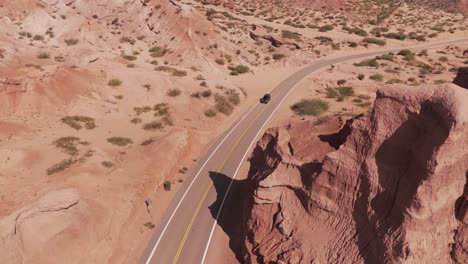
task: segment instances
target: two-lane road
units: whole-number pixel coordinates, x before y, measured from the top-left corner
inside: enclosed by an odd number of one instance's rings
[[[197,164],[183,186],[175,197],[149,243],[141,259],[141,263],[174,264],[179,263],[183,264],[204,263],[216,225],[214,218],[218,216],[223,204],[212,212],[209,208],[217,198],[217,191],[213,184],[221,174],[234,179],[239,168],[249,152],[252,146],[264,129],[269,120],[287,96],[300,81],[310,74],[324,67],[341,62],[360,59],[397,51],[398,49],[363,53],[321,60],[314,63],[293,74],[276,86],[271,92],[272,98],[269,104],[262,104],[258,103],[251,107],[218,141]],[[409,48],[413,49],[431,49],[450,44],[457,44],[467,42],[468,38],[460,40],[426,44]],[[226,189],[226,196],[229,192],[230,184],[225,184],[221,187]]]

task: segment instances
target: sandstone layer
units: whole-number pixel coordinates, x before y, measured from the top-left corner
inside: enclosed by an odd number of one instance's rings
[[[268,130],[258,143],[252,154],[248,180],[250,196],[245,205],[245,246],[242,255],[246,262],[259,263],[462,263],[468,262],[467,199],[468,153],[468,110],[466,106],[468,91],[452,84],[440,86],[402,87],[394,86],[380,89],[372,112],[349,120],[338,133],[320,135],[309,130],[295,129],[296,125]],[[304,155],[323,151],[323,143],[337,148],[326,154]]]

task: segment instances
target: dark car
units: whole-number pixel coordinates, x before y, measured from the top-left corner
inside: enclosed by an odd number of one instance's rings
[[[271,97],[271,95],[269,94],[265,94],[260,100],[260,102],[266,104],[270,101]]]

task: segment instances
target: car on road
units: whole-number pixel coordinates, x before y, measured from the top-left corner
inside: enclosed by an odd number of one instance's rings
[[[260,100],[260,102],[266,104],[270,101],[271,97],[271,95],[269,94],[265,94]]]

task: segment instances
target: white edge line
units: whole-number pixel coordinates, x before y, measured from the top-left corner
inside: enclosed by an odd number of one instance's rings
[[[237,168],[223,198],[222,202],[215,219],[206,246],[201,263],[204,264],[206,258],[213,234],[217,224],[218,219],[222,210],[224,204],[229,192],[233,182],[236,177],[239,170],[244,160],[253,144],[255,143],[257,138],[264,128],[266,126],[277,110],[288,96],[296,87],[300,83],[308,76],[313,73],[319,69],[316,69],[308,74],[303,78],[296,83],[287,93],[273,111],[268,118],[264,123],[253,139],[239,163]],[[320,67],[320,69],[324,67]]]
[[[282,103],[288,96],[296,87],[300,83],[308,76],[313,73],[327,66],[326,64],[325,66],[319,68],[311,72],[305,76],[294,85],[283,98],[267,119],[252,141],[245,153],[242,159],[241,159],[237,168],[223,198],[223,200],[217,214],[212,227],[209,238],[207,242],[203,256],[200,264],[204,264],[208,251],[216,225],[224,204],[229,192],[233,182],[237,175],[237,173],[241,166],[250,149],[258,136],[263,130],[266,125]],[[446,45],[438,42],[435,46],[442,45]],[[413,49],[419,49],[423,47],[416,47]],[[316,63],[323,61],[323,59],[315,62]],[[463,40],[459,42],[464,42],[467,40]],[[382,51],[383,54],[388,51]],[[435,47],[431,47],[428,49],[432,49]],[[282,81],[277,84],[279,85]],[[274,90],[273,88],[270,92]]]
[[[253,110],[258,105],[258,101],[247,113],[243,115],[243,116],[238,122],[229,132],[211,153],[199,170],[188,187],[187,188],[182,197],[179,201],[170,217],[162,231],[160,235],[147,260],[144,264],[149,264],[159,244],[167,229],[178,209],[193,184],[205,166],[214,154],[224,142],[241,123]]]

